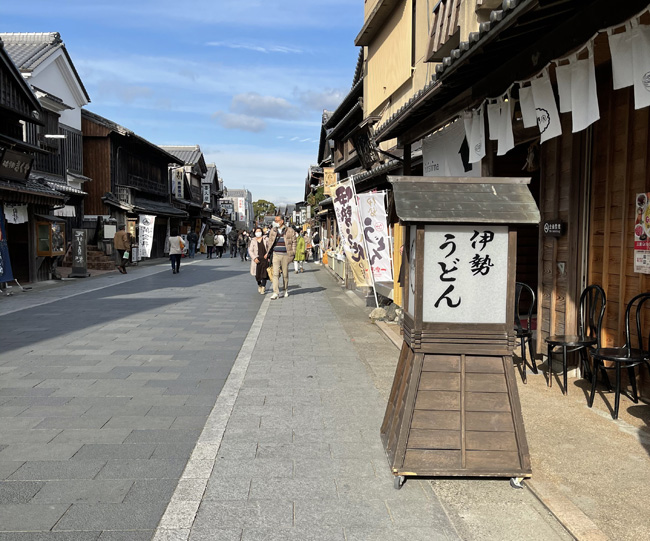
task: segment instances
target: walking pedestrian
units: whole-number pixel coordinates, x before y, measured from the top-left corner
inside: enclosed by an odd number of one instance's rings
[[[248,256],[248,243],[246,231],[242,230],[238,236],[237,240],[238,248],[242,262],[247,260]]]
[[[170,250],[170,258],[173,274],[179,273],[180,269],[180,264],[182,255],[184,248],[184,243],[182,238],[178,234],[178,229],[174,228],[171,232],[169,240]]]
[[[128,273],[125,268],[128,263],[130,255],[131,242],[129,234],[125,231],[125,225],[120,225],[114,237],[114,247],[116,251],[116,267],[120,273],[124,274]]]
[[[268,260],[266,257],[268,250],[268,238],[264,237],[262,229],[258,227],[254,231],[254,236],[251,240],[248,250],[248,253],[251,259],[251,273],[256,279],[258,287],[259,294],[265,294],[267,280],[268,278]]]
[[[304,236],[304,232],[301,231],[297,239],[296,250],[294,262],[294,268],[295,274],[297,274],[304,271],[303,265],[306,258],[306,244]]]
[[[212,259],[214,249],[215,241],[215,236],[213,231],[210,228],[205,236],[204,240],[207,250],[207,259]]]
[[[273,229],[269,236],[269,250],[266,256],[267,260],[272,253],[273,277],[273,294],[270,299],[275,300],[280,296],[279,287],[279,275],[281,270],[283,275],[283,296],[288,297],[289,276],[288,271],[289,263],[295,258],[297,240],[295,231],[291,228],[285,227],[283,216],[276,216],[274,220]]]
[[[237,230],[233,228],[227,236],[228,236],[228,240],[230,249],[230,256],[231,258],[236,257],[237,253],[237,242],[238,234]]]
[[[191,228],[187,236],[187,240],[189,245],[188,250],[188,257],[193,259],[195,256],[197,245],[199,238],[197,233]]]
[[[320,236],[317,228],[312,237],[313,258],[316,265],[320,265]]]
[[[221,258],[223,255],[223,249],[225,242],[225,238],[221,231],[219,231],[215,237],[215,241],[216,251],[217,258]]]

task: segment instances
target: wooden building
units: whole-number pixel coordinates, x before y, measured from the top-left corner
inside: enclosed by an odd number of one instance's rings
[[[179,159],[122,126],[84,109],[82,113],[82,127],[84,151],[84,174],[94,179],[88,190],[85,208],[87,217],[91,216],[95,219],[99,216],[116,219],[118,224],[125,224],[135,239],[138,215],[156,215],[152,253],[151,257],[163,257],[168,227],[180,227],[182,221],[188,217],[188,212],[172,206],[168,173],[168,163],[181,164]]]
[[[542,221],[551,228],[520,231],[517,277],[533,286],[538,293],[537,322],[537,351],[543,354],[545,336],[576,332],[579,295],[590,282],[603,286],[608,299],[603,339],[605,346],[623,343],[625,305],[635,294],[649,290],[650,280],[646,274],[634,271],[634,233],[638,195],[650,192],[650,171],[648,164],[650,133],[650,108],[636,108],[632,88],[613,89],[612,63],[606,29],[619,33],[627,21],[649,8],[647,0],[633,0],[618,4],[615,10],[605,0],[543,2],[539,0],[507,0],[478,17],[479,2],[463,1],[464,9],[470,4],[477,14],[475,31],[467,32],[461,27],[464,19],[446,11],[452,27],[440,27],[434,15],[427,58],[437,63],[430,80],[416,94],[375,125],[374,136],[379,143],[395,140],[407,155],[414,144],[462,116],[465,111],[512,90],[514,149],[499,157],[494,144],[487,141],[487,152],[481,164],[481,176],[516,176],[524,169],[532,178],[531,189],[540,208]],[[571,113],[560,113],[562,134],[541,143],[539,128],[524,128],[517,82],[529,80],[551,63],[580,52],[593,42],[600,119],[572,134]],[[650,385],[644,372],[640,393],[649,399]],[[554,63],[550,69],[553,91],[558,94]],[[445,44],[456,31],[459,38],[445,49]],[[552,230],[552,223],[562,225],[559,237]],[[437,2],[438,11],[452,2]],[[646,12],[640,22],[647,25],[650,21]]]
[[[53,207],[61,207],[65,202],[66,196],[50,187],[47,182],[29,177],[36,156],[43,156],[47,153],[39,147],[25,140],[25,130],[45,125],[41,119],[44,111],[38,100],[5,50],[0,39],[0,211],[4,216],[6,238],[0,232],[0,257],[1,261],[0,284],[14,279],[32,282],[51,278],[53,260],[63,253],[64,246],[61,242],[60,231],[56,217],[52,216]],[[53,230],[56,234],[56,246],[51,245]],[[11,211],[11,216],[7,217],[4,211]],[[9,262],[13,272],[9,276]]]

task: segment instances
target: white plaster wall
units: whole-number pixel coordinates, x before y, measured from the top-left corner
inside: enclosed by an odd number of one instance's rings
[[[81,104],[77,100],[74,95],[55,61],[51,61],[45,66],[36,70],[28,80],[31,84],[60,98],[67,105],[74,107],[76,108],[72,110],[65,110],[61,112],[60,122],[77,129],[81,131]],[[67,60],[63,53],[59,51],[53,57],[61,57],[67,64]]]

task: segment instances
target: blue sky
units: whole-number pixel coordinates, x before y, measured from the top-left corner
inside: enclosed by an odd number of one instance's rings
[[[164,145],[200,145],[208,162],[216,163],[227,187],[251,189],[254,200],[267,199],[278,203],[301,201],[308,166],[316,162],[322,109],[334,109],[350,89],[359,52],[353,42],[363,23],[363,0],[193,0],[182,2],[163,0],[67,0],[53,1],[31,0],[27,2],[7,2],[1,8],[0,32],[59,32],[92,100],[86,108],[121,124],[154,143]]]

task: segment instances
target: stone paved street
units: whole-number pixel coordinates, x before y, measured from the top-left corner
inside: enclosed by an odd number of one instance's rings
[[[410,480],[396,492],[379,437],[388,386],[397,360],[395,348],[366,319],[365,311],[355,306],[325,270],[309,264],[304,275],[291,274],[290,297],[273,301],[258,294],[246,263],[229,258],[210,261],[197,259],[173,276],[166,264],[132,269],[127,276],[112,274],[47,290],[36,290],[0,300],[0,326],[4,346],[0,358],[0,541],[49,540],[292,540],[571,539],[528,490],[514,491],[506,481],[476,481],[461,487],[457,482]]]

